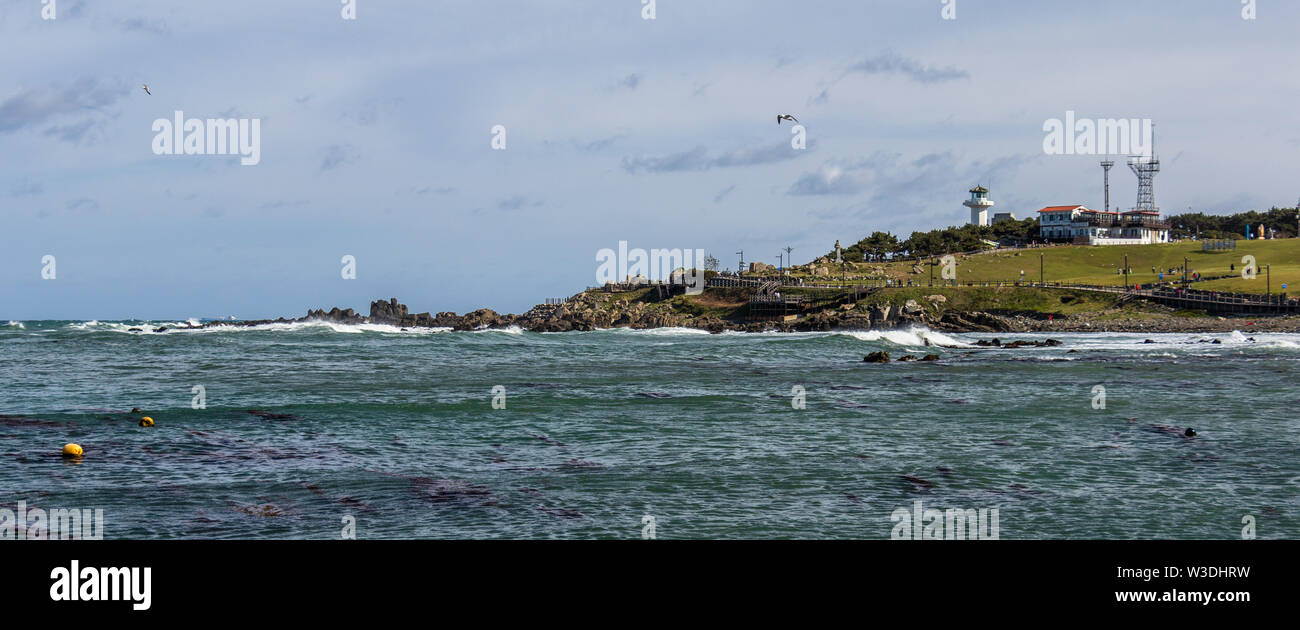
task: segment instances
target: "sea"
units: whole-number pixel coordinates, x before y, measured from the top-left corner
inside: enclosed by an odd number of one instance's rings
[[[935,535],[1014,539],[1260,539],[1300,537],[1300,334],[1052,334],[1060,346],[1008,349],[977,346],[982,339],[1045,341],[1040,334],[946,334],[924,329],[855,332],[714,334],[679,328],[541,334],[514,329],[465,332],[317,322],[181,329],[187,322],[91,321],[0,321],[0,520],[6,510],[101,510],[104,539],[888,539]],[[984,514],[984,527],[954,531],[951,514]],[[863,363],[865,354],[889,351],[889,364]],[[84,448],[80,459],[60,455],[67,442]],[[938,361],[897,361],[934,353]],[[922,514],[931,530],[909,524]]]

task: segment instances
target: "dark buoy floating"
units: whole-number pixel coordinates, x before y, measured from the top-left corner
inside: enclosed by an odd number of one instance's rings
[[[142,413],[141,409],[137,407],[133,407],[129,413],[133,414]]]
[[[1197,431],[1193,428],[1190,427],[1185,430],[1184,435],[1186,437],[1194,437],[1197,435]]]

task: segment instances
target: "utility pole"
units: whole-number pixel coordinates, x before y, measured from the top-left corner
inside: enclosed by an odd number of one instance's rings
[[[1184,289],[1186,289],[1188,285],[1188,258],[1184,257],[1184,271],[1183,275],[1184,275],[1183,281]]]
[[[784,261],[783,254],[779,253],[778,255],[779,263],[779,276],[783,276],[783,269]]]

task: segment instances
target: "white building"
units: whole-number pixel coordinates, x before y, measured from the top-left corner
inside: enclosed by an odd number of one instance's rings
[[[1170,242],[1168,222],[1161,220],[1158,212],[1139,211],[1117,212],[1096,211],[1079,205],[1045,207],[1039,211],[1040,235],[1044,240],[1092,245],[1140,245]]]
[[[983,187],[978,185],[968,191],[971,193],[971,198],[962,204],[969,208],[971,217],[970,221],[970,225],[986,226],[990,225],[988,214],[988,210],[996,204],[987,197],[989,191]]]

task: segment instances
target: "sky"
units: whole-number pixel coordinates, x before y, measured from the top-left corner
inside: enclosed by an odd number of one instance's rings
[[[1000,210],[1025,218],[1047,205],[1102,205],[1100,155],[1047,155],[1043,127],[1049,119],[1151,119],[1157,126],[1156,202],[1165,213],[1224,213],[1297,204],[1300,148],[1300,2],[1257,0],[1254,19],[1243,19],[1242,0],[1070,1],[955,0],[656,0],[652,20],[642,0],[355,0],[355,19],[344,19],[343,0],[55,0],[56,18],[45,20],[42,0],[0,1],[0,319],[90,319],[300,316],[310,308],[368,308],[369,300],[396,297],[416,312],[467,311],[483,307],[513,313],[595,284],[600,249],[700,248],[734,270],[738,256],[773,263],[788,245],[797,264],[883,229],[899,235],[965,223],[967,189],[983,183]],[[156,155],[154,124],[180,110],[186,118],[260,121],[260,162],[245,166],[237,155]],[[1137,182],[1120,157],[1111,175],[1112,205],[1134,206]],[[784,112],[799,118],[807,148],[792,147],[791,123],[775,121]],[[355,279],[343,278],[343,256],[355,259]]]

